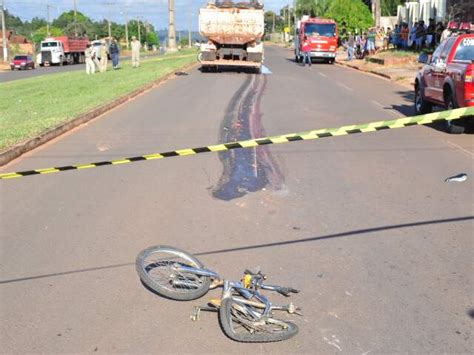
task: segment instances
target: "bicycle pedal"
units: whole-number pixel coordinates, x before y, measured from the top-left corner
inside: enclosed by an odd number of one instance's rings
[[[300,308],[295,306],[293,303],[291,303],[288,305],[287,312],[290,314],[296,314],[302,316],[304,316],[303,315]]]
[[[192,321],[199,321],[200,319],[200,317],[201,307],[197,306],[195,306],[193,312],[190,317]]]

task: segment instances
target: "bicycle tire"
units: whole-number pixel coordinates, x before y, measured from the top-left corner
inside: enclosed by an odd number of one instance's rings
[[[234,324],[236,323],[233,319],[232,307],[236,303],[232,297],[223,298],[219,311],[219,319],[221,327],[224,333],[231,339],[238,342],[252,343],[275,342],[286,340],[291,338],[298,333],[298,328],[296,324],[290,322],[278,320],[278,323],[282,323],[285,324],[286,328],[281,328],[281,330],[273,333],[261,333],[257,331],[251,332],[245,328],[243,333],[238,333]],[[265,324],[270,324],[270,321],[274,318],[265,318]],[[240,326],[241,328],[245,327]]]
[[[207,293],[209,289],[211,280],[206,276],[200,276],[188,273],[181,273],[177,274],[174,270],[170,270],[171,266],[178,262],[188,266],[192,266],[198,268],[204,268],[203,264],[196,258],[190,254],[182,250],[168,246],[152,246],[140,252],[136,259],[136,270],[141,280],[149,289],[166,298],[181,301],[187,301],[196,299],[201,297]],[[162,268],[166,272],[164,277],[161,281],[155,277],[157,270]],[[175,287],[173,284],[177,277],[183,283],[188,283],[189,287]],[[156,259],[161,253],[165,258]],[[172,259],[180,259],[179,261]]]

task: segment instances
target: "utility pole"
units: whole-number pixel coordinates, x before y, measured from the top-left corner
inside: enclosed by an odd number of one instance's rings
[[[50,24],[50,10],[49,12],[51,5],[47,4],[46,6],[47,10],[47,37],[50,37],[51,36],[49,22]]]
[[[275,33],[275,25],[276,15],[274,11],[273,13],[273,20],[272,29],[272,33]]]
[[[5,15],[5,0],[2,0],[1,12],[2,26],[2,37],[3,57],[3,61],[6,62],[8,61],[8,52],[6,36],[6,32]]]
[[[148,27],[148,23],[146,19],[144,22],[144,36],[145,52],[147,49],[147,37]]]
[[[288,3],[288,26],[289,30],[291,26],[291,15],[290,6]]]
[[[373,0],[372,2],[372,6],[373,16],[375,20],[375,26],[378,27],[380,26],[381,8],[381,1],[379,0]]]
[[[129,49],[129,43],[128,26],[128,11],[126,6],[125,9],[125,27],[126,43],[127,49]]]
[[[112,2],[107,2],[103,4],[107,6],[108,6],[108,13],[107,17],[108,27],[108,37],[110,38],[112,36],[111,31],[111,20],[110,22],[111,14],[111,6],[116,5]]]
[[[141,44],[141,35],[140,20],[140,16],[137,16],[137,20],[138,32],[138,39]]]
[[[192,45],[191,31],[192,23],[191,10],[191,6],[189,6],[188,9],[188,46],[191,47]]]
[[[293,10],[294,24],[293,22],[294,26],[296,26],[297,21],[296,16],[296,0],[293,0]]]
[[[74,17],[75,33],[75,37],[78,37],[77,24],[77,5],[76,0],[74,0]]]
[[[174,0],[168,0],[169,16],[168,40],[168,50],[169,52],[173,52],[177,51],[176,42],[175,20],[174,9],[175,8],[174,4]]]

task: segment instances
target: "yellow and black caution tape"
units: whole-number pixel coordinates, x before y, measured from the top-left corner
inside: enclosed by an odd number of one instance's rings
[[[195,148],[184,149],[166,152],[132,157],[109,161],[104,161],[86,164],[72,165],[0,174],[0,179],[10,179],[28,176],[54,173],[72,170],[80,170],[93,168],[110,165],[118,165],[147,160],[151,160],[172,157],[193,155],[201,153],[225,151],[240,148],[250,148],[265,145],[291,142],[346,135],[371,132],[389,129],[401,128],[416,125],[423,125],[443,120],[453,120],[468,116],[474,115],[474,107],[469,107],[410,117],[401,118],[392,120],[374,122],[365,124],[344,126],[338,128],[322,129],[282,135],[221,144]]]

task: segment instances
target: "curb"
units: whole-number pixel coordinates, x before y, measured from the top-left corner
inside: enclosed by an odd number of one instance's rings
[[[25,153],[32,150],[61,135],[81,125],[94,119],[120,105],[141,94],[146,91],[151,89],[174,76],[177,70],[188,70],[198,65],[196,63],[192,63],[176,69],[170,73],[137,89],[110,102],[95,108],[90,111],[75,117],[71,120],[49,130],[25,142],[16,145],[4,151],[0,152],[0,167],[19,157]]]
[[[354,69],[362,72],[369,73],[385,78],[391,80],[393,80],[391,76],[387,74],[382,73],[372,70],[365,70],[355,65],[353,65],[336,60],[336,64]]]

